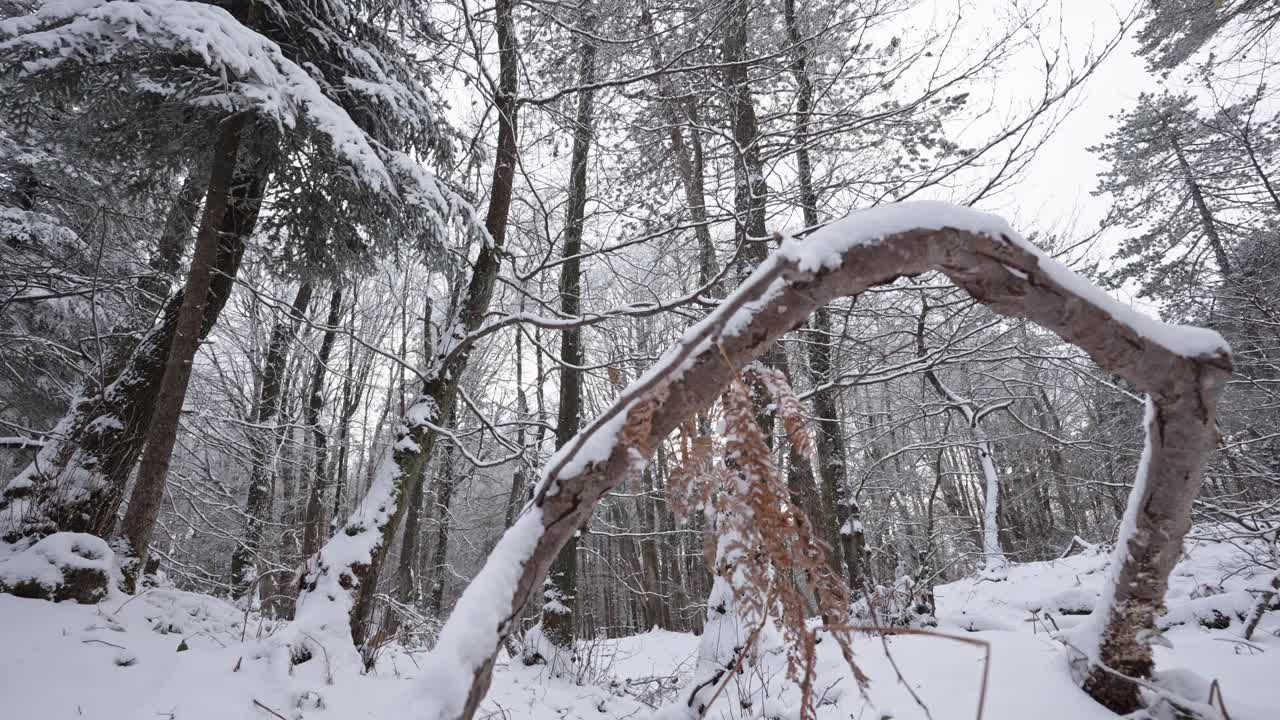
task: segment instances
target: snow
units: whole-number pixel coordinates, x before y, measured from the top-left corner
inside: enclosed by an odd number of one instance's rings
[[[1140,335],[1177,354],[1190,357],[1229,352],[1229,345],[1217,332],[1197,327],[1165,323],[1149,316],[1118,300],[1032,244],[1015,231],[1000,217],[965,207],[934,201],[907,201],[856,211],[826,225],[801,240],[792,236],[786,239],[775,255],[796,263],[800,271],[811,272],[838,267],[843,261],[844,254],[854,247],[875,244],[892,235],[916,229],[937,230],[948,228],[987,236],[1013,245],[1037,258],[1040,269],[1059,285],[1105,311]]]
[[[63,583],[63,568],[100,570],[110,577],[114,574],[114,554],[106,542],[97,536],[80,533],[61,532],[46,536],[27,549],[20,550],[8,545],[0,546],[8,552],[0,557],[0,583],[11,587],[27,581],[34,581],[51,591]]]
[[[255,701],[288,718],[405,720],[438,717],[459,706],[474,667],[495,646],[497,623],[506,618],[489,599],[504,594],[520,568],[520,554],[542,521],[533,511],[490,563],[486,579],[471,586],[454,615],[467,620],[447,631],[433,651],[393,646],[382,654],[373,673],[361,674],[358,659],[316,658],[281,674],[251,660],[254,647],[289,630],[216,598],[169,589],[150,589],[137,596],[116,595],[95,606],[0,597],[0,690],[6,717],[93,718],[101,720],[271,718]],[[998,584],[975,577],[937,587],[939,631],[990,643],[991,665],[984,717],[988,720],[1021,720],[1032,707],[1040,720],[1108,720],[1115,717],[1078,690],[1067,667],[1068,653],[1055,637],[1055,624],[1065,628],[1084,616],[1063,614],[1059,607],[1076,612],[1093,607],[1104,584],[1110,554],[1098,547],[1057,561],[1009,565],[1008,579]],[[1218,679],[1233,720],[1271,720],[1280,701],[1280,686],[1274,680],[1280,649],[1280,613],[1265,615],[1251,648],[1236,642],[1242,621],[1230,612],[1230,628],[1212,631],[1197,622],[1171,623],[1206,611],[1200,605],[1237,606],[1237,593],[1266,584],[1271,572],[1252,564],[1265,543],[1219,542],[1223,528],[1196,527],[1188,537],[1186,555],[1172,574],[1164,634],[1173,647],[1156,646],[1159,687],[1203,703],[1208,682]],[[492,689],[476,715],[521,720],[608,720],[693,717],[685,702],[698,673],[698,636],[657,630],[634,637],[581,643],[577,675],[553,678],[546,667],[499,657]],[[984,649],[934,636],[876,637],[860,633],[853,644],[856,662],[872,679],[865,699],[856,689],[832,641],[818,644],[818,720],[892,716],[900,720],[969,720],[976,715]],[[707,717],[717,720],[767,717],[795,720],[799,698],[783,681],[782,658],[765,650],[751,671],[725,689]],[[928,713],[917,704],[908,689],[918,694]],[[900,684],[889,658],[903,671]]]
[[[394,192],[390,174],[367,136],[304,69],[284,56],[277,44],[243,26],[221,7],[182,0],[54,0],[43,3],[33,13],[0,21],[0,53],[26,52],[34,56],[22,64],[24,74],[50,71],[67,64],[120,62],[142,48],[198,56],[214,73],[222,75],[223,83],[211,86],[205,83],[140,81],[150,92],[176,96],[195,87],[208,88],[203,95],[183,98],[194,105],[234,110],[252,109],[290,128],[305,120],[329,140],[335,152],[358,171],[360,179],[374,189]]]

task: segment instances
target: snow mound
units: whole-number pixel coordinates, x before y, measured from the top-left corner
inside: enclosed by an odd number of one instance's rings
[[[995,582],[982,578],[968,578],[936,588],[940,622],[945,626],[972,631],[1035,625],[1037,630],[1055,630],[1073,627],[1092,615],[1105,583],[1111,555],[1109,546],[1092,546],[1075,555],[1051,561],[1011,564],[1006,581]],[[1158,621],[1162,630],[1185,625],[1198,625],[1208,629],[1239,628],[1255,603],[1255,590],[1267,583],[1274,571],[1258,565],[1257,558],[1267,556],[1265,541],[1254,539],[1238,539],[1230,528],[1219,526],[1197,526],[1187,535],[1183,557],[1171,573],[1164,614]]]
[[[103,539],[89,534],[62,532],[45,537],[25,549],[10,545],[0,552],[8,556],[0,558],[0,591],[21,597],[47,599],[56,601],[73,600],[85,604],[95,603],[107,597],[112,585],[113,576],[114,553]]]

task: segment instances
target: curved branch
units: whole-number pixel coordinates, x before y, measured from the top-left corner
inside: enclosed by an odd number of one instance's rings
[[[1119,632],[1100,635],[1099,661],[1111,665],[1111,649],[1144,647],[1133,636],[1159,603],[1144,612],[1137,605],[1163,595],[1174,551],[1185,532],[1204,454],[1213,446],[1216,399],[1231,367],[1229,348],[1216,332],[1155,322],[1106,294],[1022,239],[1000,219],[972,210],[939,203],[911,202],[856,212],[802,239],[790,238],[711,314],[697,324],[603,413],[550,460],[536,493],[457,604],[424,668],[429,719],[472,718],[488,689],[497,650],[529,598],[540,588],[553,559],[607,491],[644,466],[653,448],[686,418],[710,405],[736,372],[822,305],[904,277],[935,270],[999,313],[1033,320],[1085,350],[1102,368],[1125,378],[1150,396],[1156,410],[1145,468],[1149,482],[1138,482],[1138,519],[1118,544],[1116,590],[1110,606],[1094,612]]]

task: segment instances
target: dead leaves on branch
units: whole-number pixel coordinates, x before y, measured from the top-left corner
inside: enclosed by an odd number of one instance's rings
[[[817,632],[842,623],[848,612],[848,591],[841,578],[832,573],[826,559],[828,550],[803,510],[792,502],[760,418],[763,408],[753,400],[746,383],[752,383],[771,403],[786,432],[786,439],[799,453],[810,454],[813,445],[804,409],[783,372],[755,363],[730,383],[717,404],[723,430],[716,435],[697,432],[691,420],[683,425],[679,439],[681,460],[668,485],[671,506],[683,521],[701,509],[709,518],[711,530],[707,535],[706,560],[711,571],[728,582],[733,591],[735,611],[745,627],[773,622],[780,632],[787,660],[787,677],[801,689],[802,718],[812,718],[817,710],[812,688],[816,670]],[[860,687],[867,678],[852,660],[851,633],[838,630],[826,633],[836,642]],[[813,627],[808,619],[816,615],[823,623]]]

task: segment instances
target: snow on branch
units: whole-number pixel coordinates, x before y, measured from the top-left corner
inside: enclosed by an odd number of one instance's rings
[[[373,189],[395,195],[392,176],[370,138],[303,68],[285,56],[277,44],[241,24],[225,10],[212,5],[182,0],[55,0],[41,4],[33,13],[0,21],[0,57],[19,57],[23,75],[32,75],[74,66],[100,66],[129,60],[142,63],[132,79],[142,90],[170,97],[201,107],[235,111],[251,110],[290,129],[306,123],[328,140],[336,154],[356,171],[361,181]],[[194,60],[205,71],[196,83],[177,74],[194,72]]]
[[[458,602],[424,668],[419,701],[425,700],[425,717],[436,720],[473,717],[487,691],[500,642],[531,596],[539,590],[554,558],[606,492],[647,463],[651,450],[687,418],[710,405],[738,371],[818,308],[839,297],[850,296],[909,275],[938,271],[998,313],[1031,319],[1085,350],[1102,367],[1127,379],[1150,396],[1161,416],[1160,436],[1149,438],[1151,449],[1142,484],[1147,493],[1178,486],[1169,507],[1190,506],[1189,479],[1198,488],[1202,458],[1212,444],[1216,397],[1231,367],[1228,345],[1215,331],[1160,323],[1121,303],[1028,243],[1001,219],[972,209],[931,202],[908,202],[853,213],[803,238],[790,238],[709,315],[695,325],[605,411],[548,461],[535,495]],[[1155,547],[1155,536],[1179,543],[1183,533],[1160,528],[1138,550]],[[1115,562],[1130,565],[1124,542]],[[1164,585],[1168,573],[1150,578]]]

